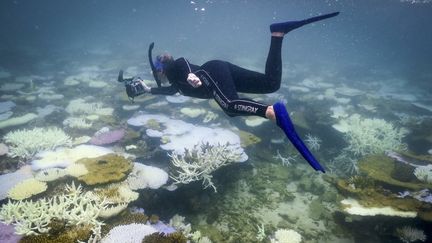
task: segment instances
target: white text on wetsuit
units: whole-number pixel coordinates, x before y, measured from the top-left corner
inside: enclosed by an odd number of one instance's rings
[[[258,109],[258,108],[250,106],[244,105],[236,104],[234,107],[235,110],[242,111],[250,113],[256,113]]]

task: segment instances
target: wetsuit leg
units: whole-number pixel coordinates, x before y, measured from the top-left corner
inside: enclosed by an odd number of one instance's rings
[[[235,65],[229,63],[229,66],[235,86],[238,92],[263,94],[275,92],[279,89],[281,84],[282,68],[282,62],[281,53],[283,37],[272,37],[269,52],[267,58],[265,70],[265,74],[245,69]]]
[[[266,117],[265,115],[268,105],[251,100],[239,98],[233,81],[229,63],[215,60],[216,61],[210,61],[201,66],[202,70],[195,72],[195,73],[207,88],[211,90],[214,99],[227,115],[231,116],[248,116],[252,115]]]

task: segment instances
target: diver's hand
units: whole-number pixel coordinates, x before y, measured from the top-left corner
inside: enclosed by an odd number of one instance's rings
[[[193,73],[189,73],[188,76],[187,80],[190,85],[195,88],[197,88],[201,86],[202,84],[201,80]]]
[[[145,84],[143,80],[139,80],[139,81],[143,87],[143,88],[145,92],[146,93],[150,93],[151,92],[151,88]]]

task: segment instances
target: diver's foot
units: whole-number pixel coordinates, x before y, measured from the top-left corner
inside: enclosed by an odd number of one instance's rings
[[[277,32],[279,33],[283,33],[285,34],[304,25],[322,20],[333,17],[337,16],[340,12],[335,12],[333,13],[327,14],[314,17],[298,21],[291,21],[279,23],[275,23],[270,25],[270,31],[273,33]]]
[[[283,131],[287,137],[298,151],[303,157],[315,170],[320,171],[325,173],[324,169],[316,159],[301,139],[295,130],[294,125],[291,120],[284,104],[280,102],[278,102],[273,105],[273,109],[276,117],[276,123]]]

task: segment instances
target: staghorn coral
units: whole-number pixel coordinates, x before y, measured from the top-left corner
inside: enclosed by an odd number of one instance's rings
[[[238,151],[230,149],[228,142],[227,144],[214,146],[207,144],[196,145],[192,150],[185,149],[185,153],[181,155],[174,153],[170,154],[172,164],[175,168],[175,172],[169,176],[176,182],[173,184],[187,184],[194,181],[203,180],[204,189],[211,186],[215,192],[217,191],[215,186],[211,180],[213,172],[219,168],[239,160],[242,154]]]
[[[51,230],[50,225],[51,221],[55,218],[66,222],[66,226],[91,224],[93,233],[96,235],[100,234],[100,228],[102,224],[97,218],[100,212],[105,206],[106,202],[87,193],[83,193],[81,186],[76,187],[73,182],[71,185],[66,185],[66,194],[57,195],[51,198],[43,198],[36,201],[25,201],[9,202],[3,205],[0,210],[0,221],[9,224],[15,225],[16,233],[22,235],[35,235],[47,233]]]
[[[34,128],[30,130],[28,129],[14,131],[7,133],[4,137],[5,142],[9,144],[9,151],[8,155],[12,157],[19,157],[24,159],[28,159],[34,156],[36,153],[47,150],[52,150],[58,147],[63,146],[71,146],[72,142],[71,138],[62,130],[58,128],[55,127],[51,128]]]
[[[402,140],[408,132],[405,128],[396,128],[393,124],[381,119],[375,119],[363,118],[359,115],[355,114],[340,123],[344,125],[342,130],[345,134],[345,138],[348,143],[346,150],[358,156],[381,153],[387,150],[404,150],[406,147]]]

